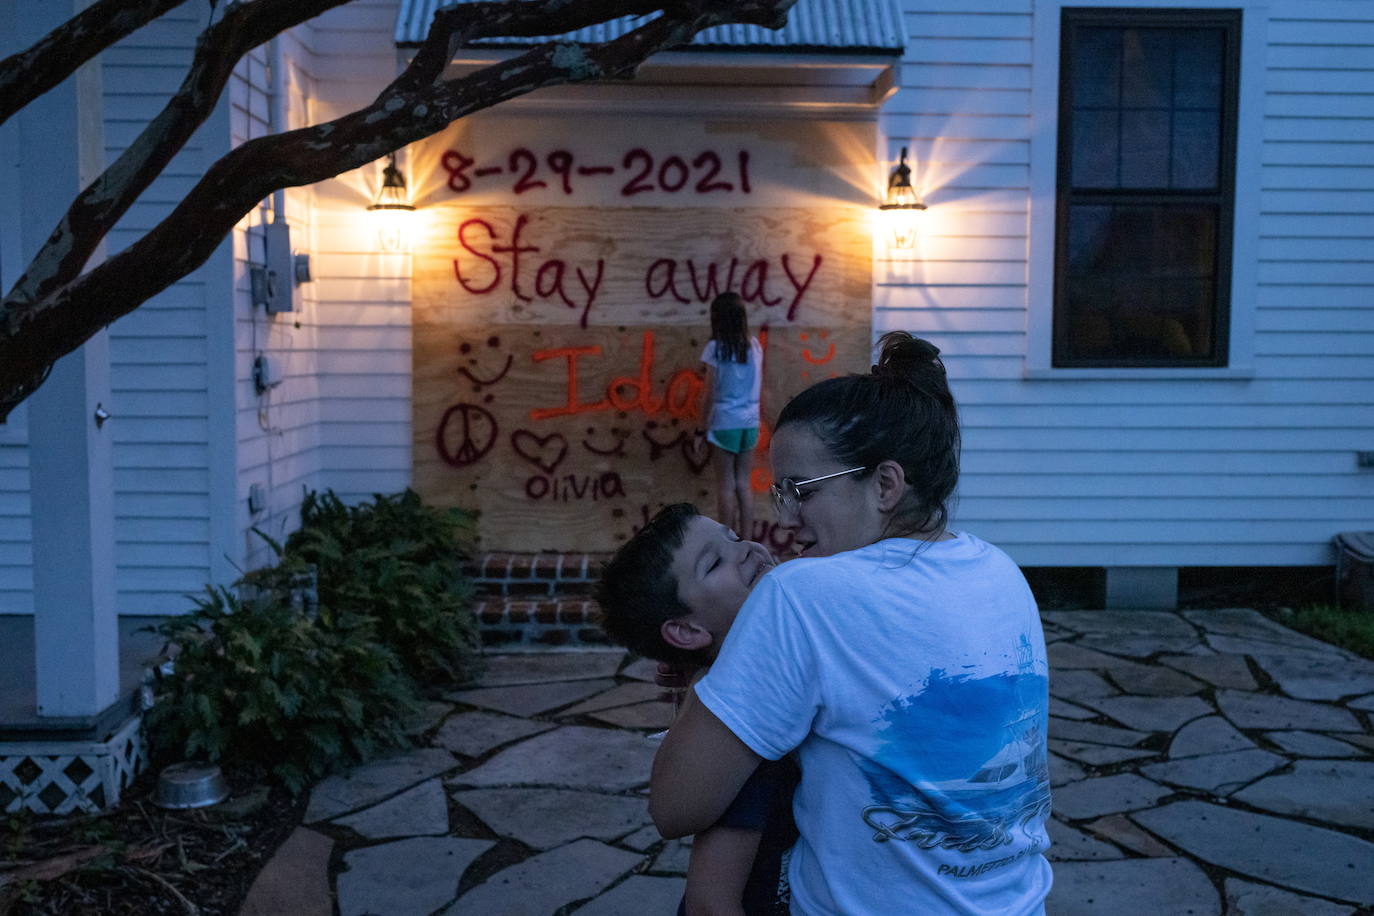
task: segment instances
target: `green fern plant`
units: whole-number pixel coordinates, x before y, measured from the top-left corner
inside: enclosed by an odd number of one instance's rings
[[[416,691],[391,650],[376,640],[373,621],[365,616],[333,613],[324,608],[318,619],[309,619],[290,606],[285,570],[274,588],[272,575],[259,575],[252,597],[242,598],[227,588],[209,588],[193,613],[163,622],[156,629],[178,649],[172,675],[159,678],[156,703],[149,712],[147,724],[156,752],[232,765],[269,773],[295,794],[328,772],[406,743],[403,723],[416,707]]]
[[[349,507],[330,491],[308,493],[302,503],[302,527],[288,538],[283,551],[289,559],[316,566],[320,605],[374,618],[378,638],[395,651],[403,667],[423,685],[451,684],[472,678],[478,665],[480,642],[476,621],[471,609],[472,590],[461,568],[473,541],[474,521],[471,515],[455,509],[444,510],[424,505],[417,494],[409,490],[394,496],[377,495],[371,502]]]

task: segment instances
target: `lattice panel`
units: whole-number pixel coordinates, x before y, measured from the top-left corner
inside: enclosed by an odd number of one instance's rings
[[[0,742],[0,810],[7,812],[27,810],[42,814],[93,813],[117,804],[122,793],[146,765],[146,749],[141,729],[141,719],[135,717],[104,742]]]

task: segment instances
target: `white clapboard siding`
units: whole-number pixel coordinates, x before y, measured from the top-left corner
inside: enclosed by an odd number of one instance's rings
[[[1278,565],[1331,563],[1330,538],[1340,530],[1367,528],[1374,515],[1374,476],[1355,467],[1355,450],[1374,450],[1374,415],[1368,394],[1374,375],[1374,44],[1374,4],[1363,0],[1279,0],[1247,10],[1246,16],[1267,15],[1264,73],[1242,75],[1264,85],[1255,134],[1263,140],[1249,192],[1258,199],[1258,219],[1236,227],[1238,250],[1253,252],[1254,293],[1231,306],[1245,335],[1246,372],[1226,378],[1153,379],[1139,371],[1103,378],[1027,377],[1025,356],[1030,318],[1051,304],[1029,301],[1029,189],[1040,179],[1032,173],[1031,136],[1054,136],[1057,111],[1032,111],[1029,93],[1043,49],[1032,48],[1033,5],[1025,0],[906,0],[907,46],[897,92],[880,118],[889,163],[905,145],[928,204],[925,237],[918,252],[880,252],[875,262],[874,332],[907,328],[941,347],[964,422],[963,474],[956,523],[991,539],[1026,565]]]
[[[206,445],[212,414],[207,359],[207,291],[214,281],[212,268],[202,267],[111,326],[110,339],[114,458],[116,605],[120,614],[162,614],[182,612],[190,606],[185,594],[199,590],[211,578],[210,521],[210,454]],[[208,20],[207,10],[185,6],[131,35],[102,56],[106,161],[114,163],[180,86],[193,55],[196,38]],[[203,130],[174,158],[107,238],[107,253],[113,255],[143,236],[186,195],[208,163],[211,152],[203,145],[208,132]]]
[[[411,406],[410,265],[408,256],[379,254],[363,211],[380,177],[380,166],[371,166],[316,185],[315,286],[319,298],[318,377],[321,416],[319,444],[321,479],[346,501],[354,502],[403,489],[409,485],[411,464],[410,429]],[[392,38],[397,4],[384,0],[357,0],[345,7],[327,13],[314,21],[315,66],[321,86],[321,117],[336,117],[370,102],[397,73],[397,54]]]
[[[285,207],[281,213],[258,210],[235,231],[233,242],[234,435],[236,484],[232,512],[244,569],[270,564],[274,557],[268,545],[251,531],[255,527],[279,539],[298,527],[300,500],[307,489],[320,489],[318,342],[319,323],[318,288],[314,283],[295,285],[295,311],[270,316],[251,304],[250,267],[264,262],[264,224],[280,218],[290,224],[293,251],[314,254],[314,189],[289,189],[270,200],[274,211],[279,199]],[[256,49],[237,67],[228,92],[230,137],[234,144],[318,121],[313,56],[313,27],[308,25],[279,36],[280,65],[271,44]],[[253,384],[253,363],[259,354],[275,362],[282,383],[260,395]],[[266,495],[260,512],[249,512],[248,495],[256,487]]]

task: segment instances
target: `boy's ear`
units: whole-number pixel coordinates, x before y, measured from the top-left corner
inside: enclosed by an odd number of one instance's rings
[[[703,649],[711,645],[713,638],[710,632],[688,617],[684,616],[664,621],[660,627],[660,634],[667,643],[674,648],[691,651]]]
[[[874,475],[878,489],[878,507],[884,511],[890,511],[899,506],[907,491],[907,483],[903,469],[897,462],[889,459],[883,461],[876,467]]]

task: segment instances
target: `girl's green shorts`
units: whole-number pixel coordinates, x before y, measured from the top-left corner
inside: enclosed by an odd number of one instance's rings
[[[729,452],[736,454],[753,450],[758,441],[759,433],[758,428],[742,428],[740,429],[714,429],[707,432],[707,439],[714,445]]]

